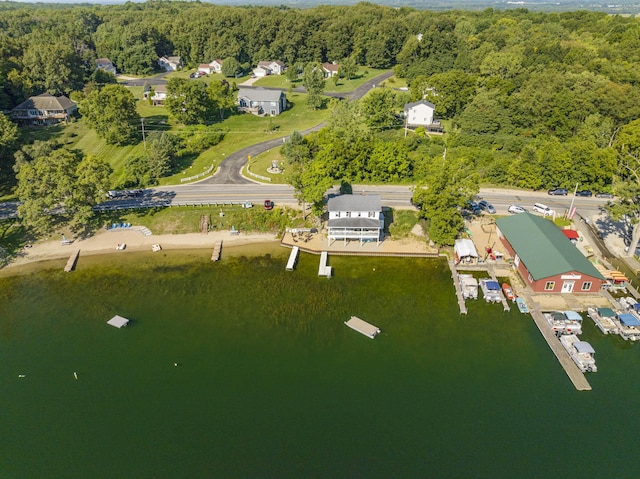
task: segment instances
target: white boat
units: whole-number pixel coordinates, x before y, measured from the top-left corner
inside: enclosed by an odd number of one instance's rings
[[[584,372],[596,372],[597,368],[594,356],[595,352],[592,346],[588,342],[582,341],[574,334],[568,334],[560,337],[560,342],[581,371]]]
[[[479,283],[483,293],[484,298],[486,302],[500,302],[502,298],[501,297],[501,289],[500,285],[497,281],[489,279],[481,279]]]
[[[162,248],[160,244],[153,244],[152,247],[152,251],[154,252],[158,252],[162,250]]]
[[[635,341],[640,340],[640,320],[636,315],[629,313],[618,313],[615,322],[619,329],[619,333],[622,338],[626,340]]]
[[[582,318],[579,313],[572,311],[553,311],[544,313],[543,314],[549,325],[556,335],[571,334],[582,334]]]
[[[517,297],[515,301],[521,313],[525,314],[530,312],[529,308],[524,298],[520,297]]]
[[[619,334],[619,329],[614,320],[616,314],[611,308],[602,308],[588,307],[587,312],[588,316],[592,319],[598,328],[605,334]]]
[[[118,245],[117,243],[116,250],[125,250],[126,246],[126,244],[124,243],[119,243]]]
[[[458,274],[461,288],[464,299],[478,299],[478,280],[471,274]]]

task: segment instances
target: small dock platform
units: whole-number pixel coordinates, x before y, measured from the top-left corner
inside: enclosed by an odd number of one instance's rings
[[[289,257],[286,267],[286,271],[293,271],[295,267],[297,260],[299,252],[299,248],[298,246],[294,246]]]
[[[327,265],[328,259],[328,252],[326,251],[322,251],[320,261],[318,273],[319,276],[324,276],[328,278],[330,278],[332,274],[332,267]]]
[[[541,333],[563,368],[576,389],[580,391],[592,389],[584,374],[579,369],[561,344],[559,340],[549,326],[541,311],[534,307],[531,310],[531,315]],[[532,304],[531,298],[527,298],[528,303]]]
[[[66,272],[70,272],[74,270],[80,253],[80,252],[79,248],[72,253],[67,262],[64,268],[65,273]]]
[[[499,292],[500,299],[504,309],[507,313],[511,309],[509,304],[502,291],[501,289]],[[492,279],[500,284],[493,269],[494,268],[489,268],[488,271]]]
[[[467,310],[457,270],[455,264],[452,260],[448,260],[448,264],[451,271],[457,298],[460,310],[460,314],[467,314]]]
[[[221,255],[222,241],[217,241],[214,246],[214,249],[210,260],[214,262],[219,260]]]
[[[375,326],[355,316],[351,316],[349,320],[344,322],[345,325],[358,332],[372,339],[382,331]]]

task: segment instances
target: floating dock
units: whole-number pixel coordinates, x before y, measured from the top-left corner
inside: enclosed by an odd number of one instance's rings
[[[460,314],[467,314],[467,310],[458,274],[455,264],[452,260],[448,260],[448,264],[451,271],[457,298],[460,310]]]
[[[327,265],[328,259],[328,252],[326,251],[322,251],[320,261],[318,273],[319,276],[324,276],[328,278],[330,278],[332,274],[332,267]]]
[[[349,320],[343,323],[352,329],[372,339],[382,331],[375,326],[355,316],[351,316]]]
[[[222,241],[217,241],[214,246],[214,249],[211,257],[211,261],[215,261],[214,262],[219,260],[221,255]]]
[[[70,272],[74,270],[75,268],[76,263],[80,253],[79,249],[73,252],[69,258],[64,268],[65,273],[66,272]]]
[[[287,271],[293,271],[295,267],[297,260],[299,252],[299,247],[295,245],[292,249],[292,250],[287,263],[286,268]]]
[[[131,321],[129,319],[122,317],[118,315],[116,315],[108,321],[106,323],[110,325],[120,329],[121,328],[128,325],[127,324]]]
[[[541,333],[563,368],[577,390],[590,390],[592,389],[584,374],[579,369],[571,358],[549,326],[541,311],[536,308],[531,308],[531,315]],[[528,297],[528,304],[533,304]]]

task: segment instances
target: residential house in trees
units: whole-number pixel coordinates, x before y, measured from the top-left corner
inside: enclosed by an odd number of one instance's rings
[[[328,202],[329,217],[328,222],[328,238],[330,243],[336,240],[344,240],[345,244],[349,240],[357,240],[362,243],[369,242],[378,242],[383,238],[384,222],[384,216],[382,212],[380,195],[341,195],[330,198]]]
[[[240,88],[238,91],[238,104],[239,110],[244,111],[261,116],[267,115],[274,116],[278,115],[285,110],[287,105],[284,90],[276,90],[260,88]]]
[[[100,58],[95,60],[96,65],[96,69],[100,69],[108,72],[114,75],[116,75],[116,68],[113,64],[111,60],[107,58]]]
[[[198,68],[198,72],[202,74],[211,74],[213,71],[213,69],[210,64],[200,64]]]
[[[257,67],[253,70],[253,74],[259,77],[270,75],[281,75],[286,69],[285,64],[279,60],[274,61],[259,61]]]
[[[150,100],[154,106],[163,106],[165,101],[167,97],[167,90],[166,85],[158,85],[153,87],[153,90],[148,90],[143,93],[143,100]]]
[[[223,60],[220,59],[216,59],[209,63],[209,65],[213,73],[218,73],[218,74],[222,72],[222,66]]]
[[[64,96],[57,97],[47,93],[44,93],[37,96],[31,97],[11,110],[11,118],[21,125],[37,125],[46,126],[63,122],[69,121],[71,114],[77,110],[77,103]]]
[[[158,63],[160,67],[166,71],[175,71],[182,68],[182,62],[181,57],[177,56],[163,56],[158,59]]]
[[[322,67],[325,78],[329,78],[338,75],[340,66],[339,64],[335,63],[323,62]]]
[[[437,132],[442,132],[442,128],[439,121],[434,119],[435,105],[425,100],[421,100],[419,101],[405,104],[404,111],[406,122],[406,126],[410,128],[423,127],[428,131]]]

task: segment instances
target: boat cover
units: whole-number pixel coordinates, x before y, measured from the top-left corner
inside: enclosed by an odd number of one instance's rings
[[[598,314],[602,317],[615,317],[615,312],[610,308],[598,308]]]
[[[574,311],[564,311],[563,313],[565,316],[567,320],[576,321],[582,321],[583,319],[580,314]]]
[[[629,313],[620,313],[619,315],[618,313],[618,318],[622,324],[629,327],[634,326],[640,326],[640,320],[635,316]]]
[[[633,303],[633,308],[636,312],[640,311],[640,303],[635,303],[634,305]]]
[[[575,347],[578,353],[588,353],[593,354],[596,352],[595,351],[591,345],[587,342],[583,341],[579,341],[575,343]]]
[[[496,291],[500,290],[500,286],[498,282],[496,281],[490,280],[485,282],[486,288],[489,290],[496,290]]]

